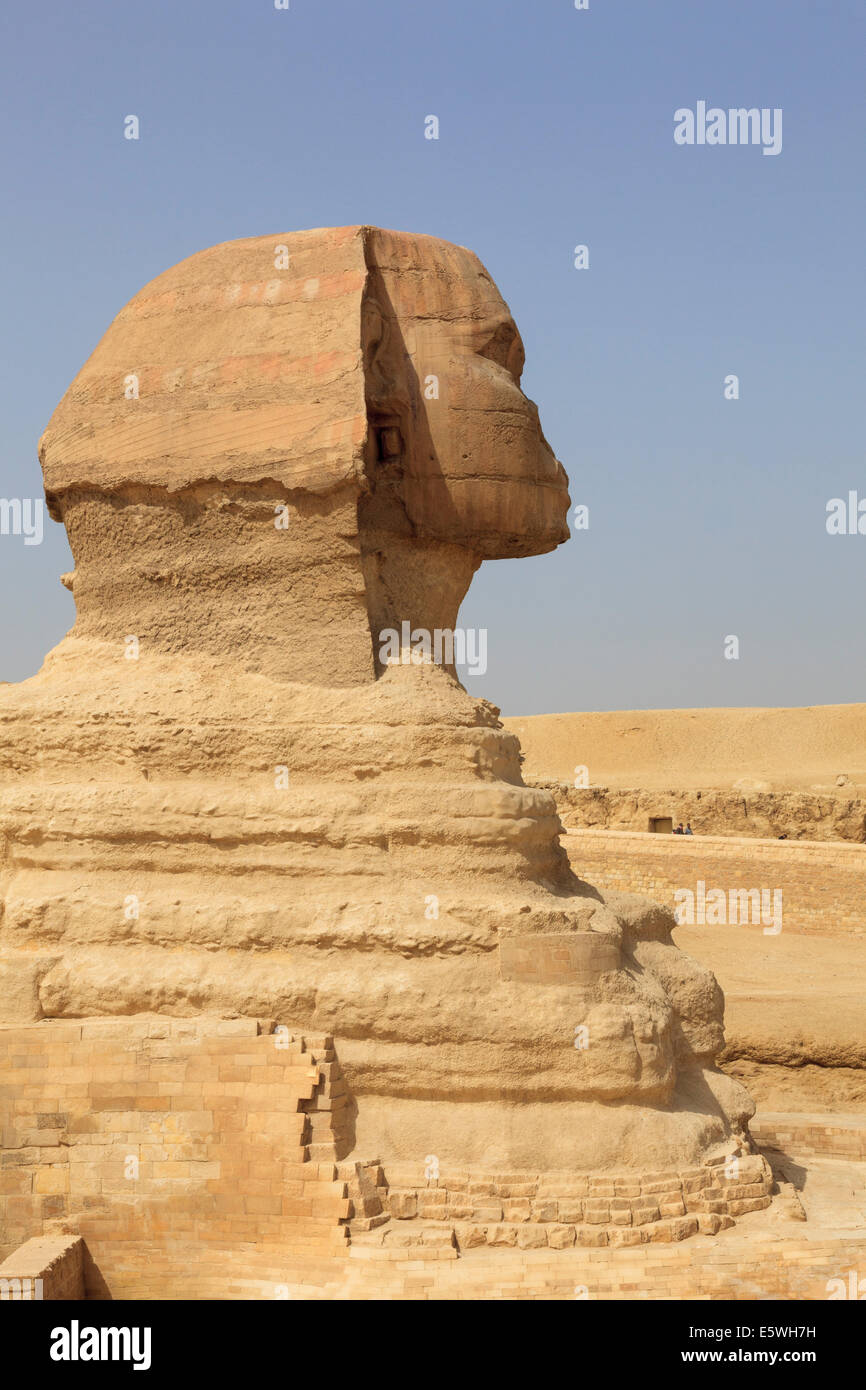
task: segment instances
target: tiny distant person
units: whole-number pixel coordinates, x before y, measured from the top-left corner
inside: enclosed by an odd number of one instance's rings
[[[677,827],[673,831],[674,834],[682,835],[686,832],[684,832],[683,823],[678,823]]]
[[[685,829],[683,833],[688,836],[692,836],[693,832],[690,823],[687,823]]]

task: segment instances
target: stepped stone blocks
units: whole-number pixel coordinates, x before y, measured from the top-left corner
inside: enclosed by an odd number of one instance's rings
[[[384,1216],[350,1225],[353,1242],[387,1247],[440,1245],[462,1250],[485,1244],[533,1248],[566,1249],[575,1245],[600,1247],[676,1241],[699,1232],[712,1235],[733,1225],[732,1217],[769,1207],[775,1180],[768,1164],[761,1154],[743,1154],[719,1163],[677,1173],[514,1174],[455,1172],[427,1181],[420,1172],[370,1165],[365,1174],[374,1188]]]
[[[568,482],[520,385],[524,350],[510,311],[473,253],[433,238],[355,226],[228,242],[193,256],[147,285],[119,314],[59,404],[39,446],[50,512],[68,531],[77,622],[32,680],[0,689],[0,1020],[4,1051],[4,1248],[72,1217],[103,1272],[134,1239],[292,1246],[313,1252],[345,1241],[351,1185],[366,1222],[378,1218],[369,1177],[336,1178],[337,1164],[379,1162],[386,1174],[435,1154],[447,1170],[530,1174],[681,1173],[749,1148],[750,1096],[714,1065],[723,1043],[723,997],[712,975],[673,945],[671,913],[631,894],[603,893],[571,872],[552,795],[522,782],[518,739],[503,729],[496,708],[459,685],[451,654],[431,660],[430,634],[452,631],[471,577],[484,560],[547,553],[567,538]],[[306,1044],[281,1056],[268,1029],[275,1019]],[[621,1228],[607,1216],[580,1226]]]

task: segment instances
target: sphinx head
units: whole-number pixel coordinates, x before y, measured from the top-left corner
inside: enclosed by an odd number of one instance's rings
[[[230,242],[192,256],[147,285],[117,317],[55,411],[40,447],[49,507],[67,526],[76,563],[77,635],[107,637],[117,627],[178,650],[231,650],[244,666],[286,679],[345,684],[376,678],[377,633],[405,622],[428,629],[452,627],[472,575],[483,559],[546,553],[567,538],[567,479],[544,438],[536,409],[519,388],[524,352],[515,323],[486,270],[470,251],[433,238],[355,226]],[[327,628],[327,648],[321,646],[313,629]]]

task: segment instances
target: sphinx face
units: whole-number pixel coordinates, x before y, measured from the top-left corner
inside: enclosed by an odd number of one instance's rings
[[[431,238],[369,229],[367,255],[370,277],[365,308],[368,409],[376,451],[370,466],[373,484],[383,473],[397,494],[416,536],[467,546],[483,559],[545,553],[567,539],[568,479],[543,436],[537,408],[520,389],[525,350],[511,313],[479,260],[467,249]]]

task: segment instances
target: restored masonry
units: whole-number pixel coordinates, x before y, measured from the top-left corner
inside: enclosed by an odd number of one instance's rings
[[[12,1298],[33,1296],[26,1281],[43,1280],[43,1298],[534,1297],[573,1298],[575,1285],[591,1288],[591,1297],[652,1296],[754,1297],[759,1290],[781,1297],[826,1297],[826,1284],[857,1257],[859,1235],[792,1239],[787,1222],[753,1230],[747,1223],[772,1216],[766,1194],[773,1185],[765,1159],[744,1159],[736,1175],[719,1167],[689,1173],[559,1178],[443,1171],[438,1178],[394,1167],[389,1184],[379,1165],[337,1161],[348,1106],[330,1038],[304,1040],[246,1020],[106,1020],[0,1029],[0,1098],[14,1118],[4,1137],[0,1186],[4,1198],[0,1277],[10,1282]],[[768,1116],[757,1131],[770,1152],[863,1162],[864,1122],[860,1117]],[[693,1254],[676,1254],[677,1243],[692,1232],[701,1249],[696,1277]],[[716,1250],[710,1236],[733,1226],[725,1207],[744,1219]]]
[[[346,1247],[347,1185],[336,1181],[335,1159],[344,1124],[345,1093],[328,1039],[297,1040],[287,1033],[265,1033],[254,1020],[97,1020],[0,1029],[0,1099],[5,1119],[0,1167],[0,1257],[9,1256],[28,1239],[70,1233],[84,1237],[88,1253],[85,1272],[88,1296],[168,1296],[181,1266],[193,1273],[199,1246],[271,1247],[303,1254],[329,1254]],[[162,1267],[144,1253],[144,1241],[162,1249]]]

